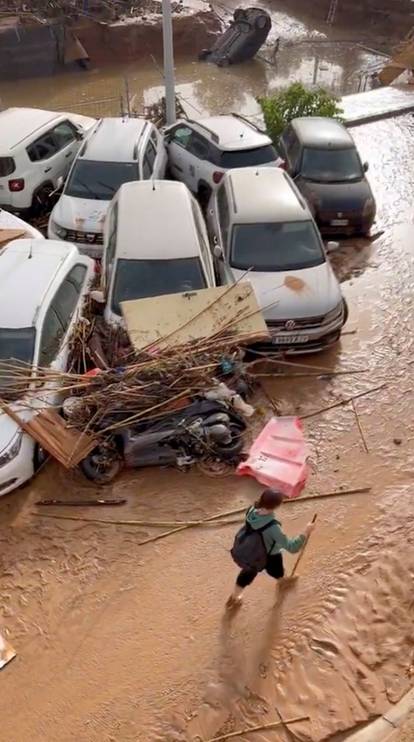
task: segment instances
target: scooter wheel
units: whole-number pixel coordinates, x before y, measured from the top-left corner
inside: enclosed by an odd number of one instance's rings
[[[91,481],[101,484],[106,484],[112,482],[120,472],[122,467],[122,460],[117,456],[108,455],[107,448],[97,447],[80,463],[80,468],[84,475]]]
[[[207,457],[197,462],[197,467],[200,472],[209,477],[226,477],[234,475],[234,465],[226,461],[221,461],[213,457]]]

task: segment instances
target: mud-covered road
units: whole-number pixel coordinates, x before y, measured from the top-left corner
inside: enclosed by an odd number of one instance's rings
[[[310,716],[295,728],[299,740],[341,740],[344,731],[384,711],[411,686],[414,662],[414,642],[412,628],[414,559],[412,486],[414,469],[413,376],[414,283],[413,120],[412,116],[358,128],[354,133],[363,159],[370,162],[370,178],[378,203],[378,220],[372,232],[385,231],[370,243],[361,239],[345,241],[334,262],[351,310],[347,330],[338,349],[303,362],[334,370],[356,370],[356,374],[264,382],[280,412],[304,415],[371,388],[385,386],[355,402],[368,449],[366,454],[351,404],[308,418],[305,423],[311,446],[312,473],[307,492],[323,493],[340,489],[371,487],[371,493],[283,505],[281,516],[286,532],[294,534],[318,511],[319,522],[301,566],[298,582],[278,596],[271,581],[261,576],[248,591],[243,609],[230,620],[223,609],[236,572],[228,553],[236,525],[189,530],[140,547],[139,542],[166,529],[121,525],[90,524],[42,517],[35,504],[42,497],[93,495],[94,490],[76,472],[69,475],[51,463],[29,486],[0,501],[1,595],[0,622],[19,655],[0,675],[0,738],[8,742],[185,742],[208,739],[217,734],[277,720],[276,705],[284,717]],[[236,478],[216,479],[164,470],[130,474],[118,480],[108,494],[129,498],[123,509],[81,509],[81,517],[149,521],[194,520],[247,505],[258,491],[253,483]],[[282,731],[245,735],[247,742],[289,741]]]

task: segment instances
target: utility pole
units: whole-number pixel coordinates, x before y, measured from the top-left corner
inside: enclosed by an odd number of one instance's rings
[[[173,35],[171,5],[171,0],[162,0],[162,17],[163,39],[164,71],[165,96],[166,106],[166,121],[167,125],[171,125],[175,123],[176,119],[175,94],[174,54],[173,49]]]

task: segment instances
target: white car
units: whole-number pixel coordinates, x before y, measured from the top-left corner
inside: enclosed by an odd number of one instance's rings
[[[69,352],[68,342],[76,322],[82,310],[83,303],[94,275],[94,263],[89,257],[81,256],[74,245],[42,240],[21,239],[13,241],[0,255],[0,397],[7,400],[7,370],[3,363],[23,362],[32,366],[51,367],[58,370],[66,370]],[[22,431],[14,420],[5,413],[0,413],[0,496],[11,491],[31,478],[42,462],[44,454],[31,437]],[[26,421],[33,416],[35,409],[59,403],[59,388],[44,385],[33,399],[29,394],[18,401],[8,401],[13,410]]]
[[[30,108],[10,108],[0,112],[0,207],[21,213],[42,209],[47,206],[50,195],[67,175],[73,160],[85,136],[96,123],[96,119],[71,113],[62,113]]]
[[[62,239],[75,243],[80,251],[95,258],[102,258],[103,230],[104,219],[111,200],[121,185],[126,182],[164,177],[167,163],[167,156],[162,136],[153,124],[141,118],[106,118],[99,121],[83,145],[73,165],[61,197],[53,209],[49,220],[48,235],[49,239]]]
[[[302,353],[320,350],[338,341],[347,316],[347,308],[337,279],[330,264],[319,232],[308,206],[287,173],[277,168],[246,168],[233,170],[226,174],[220,187],[211,197],[208,212],[208,225],[220,283],[231,283],[246,277],[252,284],[276,349],[292,353]],[[328,251],[336,249],[338,243],[328,243]]]
[[[123,324],[121,305],[124,301],[214,287],[215,283],[213,264],[207,233],[200,207],[194,198],[183,184],[167,180],[159,181],[154,180],[123,184],[110,205],[105,223],[105,245],[102,274],[103,284],[104,318],[110,324]]]
[[[168,154],[170,172],[176,179],[185,183],[192,192],[196,194],[202,204],[206,205],[212,191],[216,189],[228,169],[260,165],[275,166],[282,162],[268,135],[261,131],[249,121],[235,114],[216,116],[195,121],[189,120],[181,120],[165,130],[165,138]]]

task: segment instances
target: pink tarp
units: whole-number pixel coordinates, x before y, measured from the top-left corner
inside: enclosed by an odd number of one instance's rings
[[[251,476],[265,486],[280,490],[289,498],[297,497],[301,492],[308,478],[309,470],[307,463],[308,452],[301,421],[296,417],[274,417],[269,421],[251,446],[248,458],[238,466],[237,473],[241,475]]]

